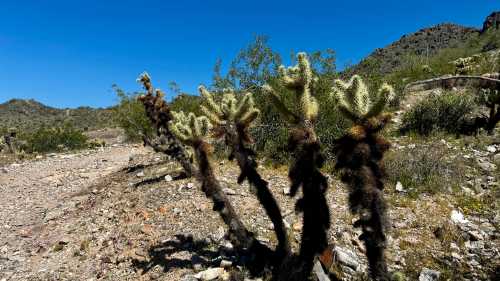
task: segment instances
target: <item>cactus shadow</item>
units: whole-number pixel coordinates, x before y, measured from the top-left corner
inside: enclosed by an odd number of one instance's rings
[[[231,261],[235,265],[239,265],[236,251],[227,247],[215,245],[204,240],[196,240],[190,235],[178,234],[174,240],[169,240],[150,247],[148,251],[148,256],[146,260],[132,259],[132,265],[135,269],[140,270],[144,274],[159,265],[166,272],[176,268],[185,268],[194,269],[197,264],[204,268],[220,266],[220,262],[222,259]],[[171,256],[181,252],[186,252],[190,253],[191,258],[180,258]]]

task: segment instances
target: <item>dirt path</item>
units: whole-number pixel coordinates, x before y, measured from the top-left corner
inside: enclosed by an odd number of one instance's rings
[[[0,280],[24,279],[23,273],[33,266],[40,252],[51,246],[54,241],[60,241],[64,244],[64,236],[68,233],[58,233],[54,228],[59,224],[71,224],[71,221],[63,219],[81,202],[82,198],[74,195],[84,191],[96,181],[122,168],[129,162],[129,158],[135,154],[142,153],[141,148],[119,145],[98,150],[80,152],[75,154],[52,154],[45,158],[20,164],[14,164],[0,168]],[[58,224],[54,221],[62,219]]]

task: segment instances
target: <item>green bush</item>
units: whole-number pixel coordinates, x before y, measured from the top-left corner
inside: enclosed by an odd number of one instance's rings
[[[113,88],[119,100],[118,105],[113,108],[113,118],[115,123],[124,130],[125,135],[129,141],[141,141],[143,136],[153,136],[154,130],[150,121],[147,117],[143,105],[136,99],[139,93],[129,94],[126,93],[115,85]]]
[[[441,131],[454,134],[459,133],[460,126],[464,121],[467,116],[475,108],[475,99],[473,95],[469,93],[446,92],[441,94],[434,94],[417,104],[403,115],[400,131],[404,133],[409,132],[414,132],[421,135],[428,135],[434,131]]]
[[[27,141],[27,148],[29,152],[43,152],[60,151],[66,149],[72,150],[73,149],[79,149],[87,147],[87,137],[80,130],[76,129],[70,124],[66,124],[60,127],[50,127],[42,126],[40,127],[32,133],[22,137]]]

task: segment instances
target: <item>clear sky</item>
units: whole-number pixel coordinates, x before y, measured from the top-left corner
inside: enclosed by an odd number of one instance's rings
[[[193,93],[199,83],[210,83],[216,58],[220,58],[227,63],[257,34],[270,36],[270,45],[287,59],[291,51],[310,51],[331,48],[336,51],[339,65],[358,61],[376,48],[384,46],[398,39],[404,34],[443,22],[452,22],[468,26],[480,27],[485,17],[495,10],[500,10],[500,0],[465,0],[329,1],[278,1],[266,0],[241,1],[181,0],[177,1],[129,0],[23,0],[15,1],[0,0],[0,103],[13,98],[32,98],[54,107],[76,107],[82,105],[98,107],[113,105],[116,101],[110,86],[115,83],[128,92],[141,89],[134,79],[145,70],[150,73],[156,86],[167,90],[169,81],[176,81],[184,92]]]

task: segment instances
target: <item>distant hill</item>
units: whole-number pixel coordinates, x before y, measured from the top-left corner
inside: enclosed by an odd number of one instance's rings
[[[4,103],[0,104],[0,118],[1,122],[0,126],[5,127],[16,127],[26,129],[35,128],[43,124],[48,125],[60,125],[67,121],[78,128],[99,128],[113,125],[111,119],[112,110],[110,108],[104,109],[98,109],[87,107],[81,107],[74,109],[61,109],[50,107],[32,99],[28,100],[20,99],[12,99]]]
[[[385,47],[377,49],[359,63],[351,67],[344,71],[344,75],[349,76],[355,73],[365,73],[376,70],[379,74],[384,75],[392,72],[400,66],[409,55],[426,56],[431,57],[435,55],[441,50],[449,48],[459,47],[467,43],[476,38],[480,38],[484,34],[493,29],[498,32],[500,17],[500,12],[494,12],[484,19],[483,29],[472,28],[450,23],[446,23],[427,28],[422,29],[416,32],[403,36],[398,40]],[[487,51],[499,48],[495,43],[489,42],[485,42],[483,51]]]

